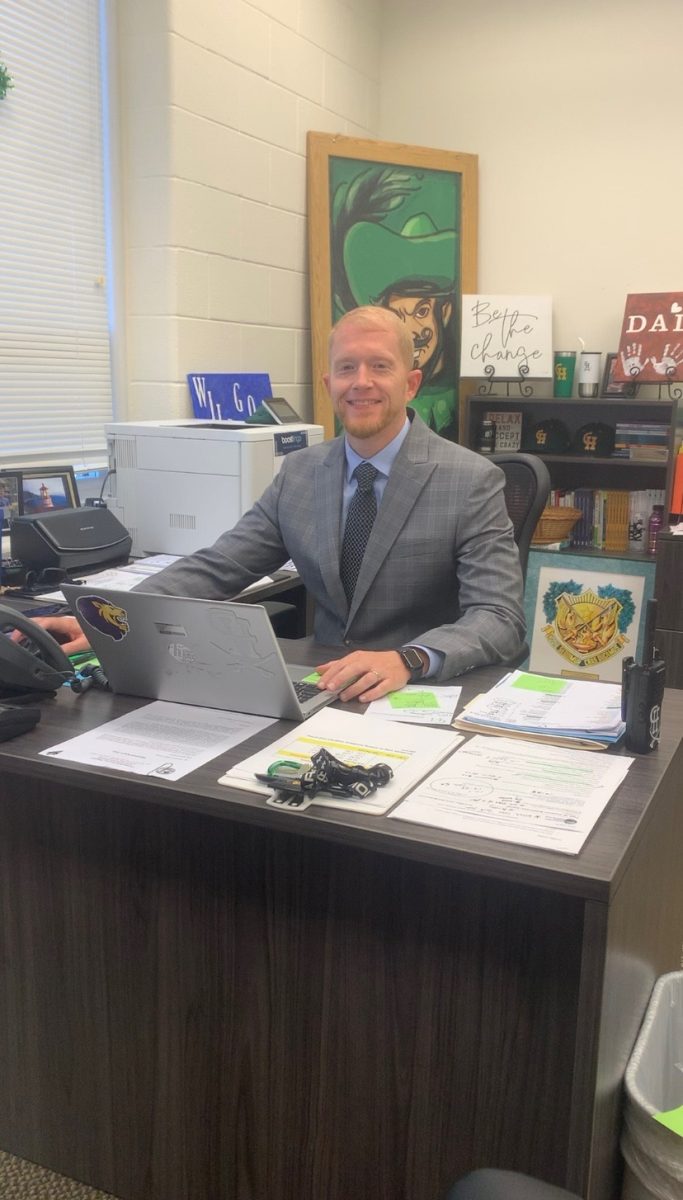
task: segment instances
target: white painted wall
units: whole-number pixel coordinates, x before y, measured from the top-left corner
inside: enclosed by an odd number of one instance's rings
[[[116,7],[120,72],[122,188],[126,277],[127,389],[119,415],[143,419],[191,415],[185,374],[198,371],[268,371],[275,393],[285,395],[306,418],[312,418],[306,236],[305,139],[308,129],[373,137],[379,113],[379,0],[136,0],[118,0]]]
[[[551,293],[554,301],[554,345],[574,349],[582,336],[590,349],[616,350],[627,292],[680,290],[683,281],[681,79],[683,56],[683,2],[677,0],[436,0],[416,7],[412,0],[385,0],[382,33],[381,105],[378,137],[479,154],[480,180],[479,291],[495,293]]]

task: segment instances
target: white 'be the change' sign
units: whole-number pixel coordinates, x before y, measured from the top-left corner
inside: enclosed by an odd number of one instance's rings
[[[516,296],[463,294],[462,299],[462,317],[461,372],[462,377],[477,377],[489,375],[493,372],[498,379],[514,379],[523,376],[531,378],[552,378],[552,298],[548,296]]]

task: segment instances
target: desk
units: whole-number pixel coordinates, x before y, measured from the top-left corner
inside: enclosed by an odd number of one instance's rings
[[[273,738],[272,728],[176,784],[39,760],[38,750],[139,705],[138,701],[91,692],[80,698],[61,692],[34,732],[0,747],[0,1147],[129,1200],[440,1200],[450,1182],[476,1164],[516,1168],[565,1185],[592,1200],[617,1197],[619,1101],[622,1076],[655,976],[680,964],[683,915],[682,695],[668,691],[660,751],[638,760],[577,859],[338,810],[274,811],[256,797],[219,787],[214,780],[227,766]],[[499,672],[489,669],[465,677],[465,698],[493,682]]]

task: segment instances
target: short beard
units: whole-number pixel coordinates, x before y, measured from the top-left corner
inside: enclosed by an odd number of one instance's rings
[[[352,436],[362,440],[374,436],[382,430],[388,422],[386,419],[386,413],[380,410],[375,420],[371,422],[367,420],[358,420],[358,428],[355,427],[355,422],[352,416],[350,421],[348,412],[346,422],[341,422],[345,431]]]

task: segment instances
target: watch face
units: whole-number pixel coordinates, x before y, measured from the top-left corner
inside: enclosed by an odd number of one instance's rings
[[[411,677],[417,675],[422,675],[423,671],[423,661],[419,652],[413,647],[408,647],[401,650],[400,653],[402,660],[411,673]]]

